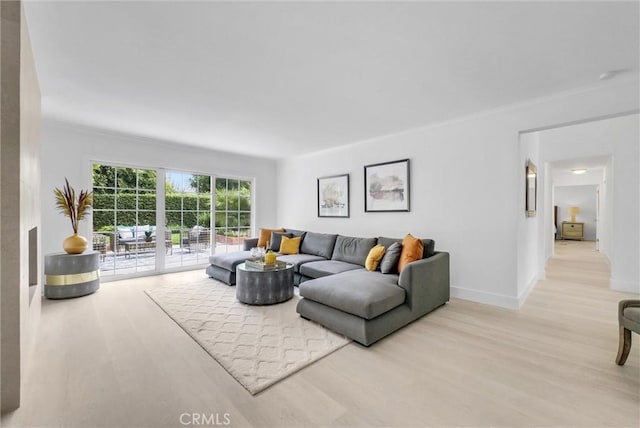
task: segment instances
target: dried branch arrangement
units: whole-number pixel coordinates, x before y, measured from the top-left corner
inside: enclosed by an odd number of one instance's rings
[[[70,185],[67,179],[65,177],[65,186],[61,189],[55,187],[54,192],[56,199],[56,206],[62,214],[70,218],[73,230],[76,235],[78,232],[78,222],[84,218],[90,211],[93,203],[93,192],[81,190],[76,200],[76,192]]]

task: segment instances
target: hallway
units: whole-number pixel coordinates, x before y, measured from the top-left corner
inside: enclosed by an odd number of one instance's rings
[[[606,256],[595,250],[595,241],[582,241],[560,240],[555,242],[555,254],[547,266],[547,278],[574,283],[581,283],[584,287],[597,289],[602,288],[608,289],[609,285],[610,271],[610,267]]]

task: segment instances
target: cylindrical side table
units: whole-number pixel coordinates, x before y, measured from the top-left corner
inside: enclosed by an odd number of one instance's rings
[[[44,293],[47,298],[54,299],[62,299],[82,296],[93,293],[99,289],[99,252],[93,251],[89,251],[82,254],[73,255],[65,253],[55,253],[46,255],[44,271],[45,275]]]
[[[294,294],[294,289],[293,264],[286,264],[284,267],[266,271],[257,270],[242,263],[236,267],[236,297],[240,302],[252,305],[266,305],[284,302],[292,298]]]

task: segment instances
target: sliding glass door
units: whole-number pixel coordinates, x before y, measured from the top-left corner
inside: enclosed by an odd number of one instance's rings
[[[199,265],[207,263],[211,250],[211,176],[172,171],[167,171],[165,182],[165,215],[166,229],[170,234],[170,238],[173,244],[172,253],[164,259],[167,268],[173,268],[192,265]]]
[[[101,255],[101,275],[123,275],[156,270],[156,246],[159,241],[155,235],[156,215],[156,187],[157,171],[152,169],[130,168],[99,164],[93,164],[93,188],[94,196],[92,245]]]
[[[251,224],[252,212],[251,208],[252,192],[252,184],[250,180],[245,180],[229,178],[216,178],[215,183],[215,253],[223,253],[243,250],[243,241],[251,235]]]
[[[171,270],[191,266],[205,266],[212,253],[223,253],[241,250],[245,239],[252,234],[252,180],[216,177],[210,175],[150,168],[136,168],[96,163],[93,167],[94,208],[93,213],[93,249],[101,253],[101,271],[103,276],[129,275],[147,272]]]

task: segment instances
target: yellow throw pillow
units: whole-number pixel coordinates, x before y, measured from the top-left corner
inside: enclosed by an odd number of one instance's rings
[[[282,235],[281,245],[280,246],[279,253],[284,255],[291,254],[299,254],[299,249],[301,240],[301,236],[290,238]]]
[[[408,264],[414,261],[422,259],[423,255],[423,244],[422,240],[414,237],[410,234],[407,234],[402,243],[402,249],[398,266],[398,271],[401,272],[404,267]]]
[[[378,244],[371,249],[366,259],[365,264],[365,268],[369,271],[375,271],[383,257],[385,252],[385,248],[382,244]]]
[[[259,237],[257,245],[257,247],[266,247],[268,241],[269,242],[270,241],[272,232],[284,232],[283,228],[274,229],[266,228],[261,228],[260,230]]]

